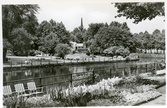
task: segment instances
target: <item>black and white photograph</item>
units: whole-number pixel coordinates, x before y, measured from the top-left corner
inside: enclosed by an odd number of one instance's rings
[[[45,0],[41,1],[30,0],[26,2],[19,0],[15,0],[16,2],[8,0],[7,1],[3,0],[1,4],[1,46],[1,68],[2,77],[0,78],[2,82],[1,89],[1,104],[2,108],[7,108],[62,107],[92,107],[135,106],[159,106],[166,107],[166,51],[165,36],[166,32],[165,25],[166,22],[165,17],[165,1],[130,1],[126,0],[122,1],[104,0]]]

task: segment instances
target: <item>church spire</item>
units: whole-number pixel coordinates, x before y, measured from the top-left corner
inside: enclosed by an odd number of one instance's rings
[[[83,31],[83,21],[81,17],[81,23],[80,30]]]

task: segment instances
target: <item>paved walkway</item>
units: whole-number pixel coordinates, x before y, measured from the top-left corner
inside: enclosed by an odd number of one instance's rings
[[[139,106],[161,106],[166,105],[166,86],[167,85],[163,86],[157,89],[161,94],[162,92],[162,96],[159,97],[153,100],[148,102],[141,105]]]

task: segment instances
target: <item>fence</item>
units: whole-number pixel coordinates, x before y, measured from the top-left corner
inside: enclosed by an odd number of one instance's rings
[[[5,82],[3,82],[3,85],[11,85],[11,87],[14,91],[14,84],[21,83],[23,83],[27,89],[27,82],[35,81],[33,82],[35,82],[37,86],[41,87],[45,87],[45,91],[47,86],[55,86],[53,85],[62,86],[67,86],[71,85],[75,86],[83,84],[92,84],[101,80],[102,79],[112,78],[112,77],[116,76],[120,77],[133,75],[137,75],[141,73],[150,72],[155,72],[156,70],[160,70],[161,68],[159,65],[159,63],[152,63],[148,64],[144,64],[131,66],[127,67],[123,67],[119,68],[120,67],[114,67],[114,66],[109,69],[95,69],[85,72],[75,73],[63,74],[47,76],[41,76],[34,78],[25,79],[9,81]],[[58,80],[60,79],[61,81]]]

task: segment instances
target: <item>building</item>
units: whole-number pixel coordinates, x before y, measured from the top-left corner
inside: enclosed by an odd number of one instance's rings
[[[79,43],[73,42],[72,41],[70,42],[72,47],[72,51],[75,51],[86,50],[86,46],[82,43]]]

